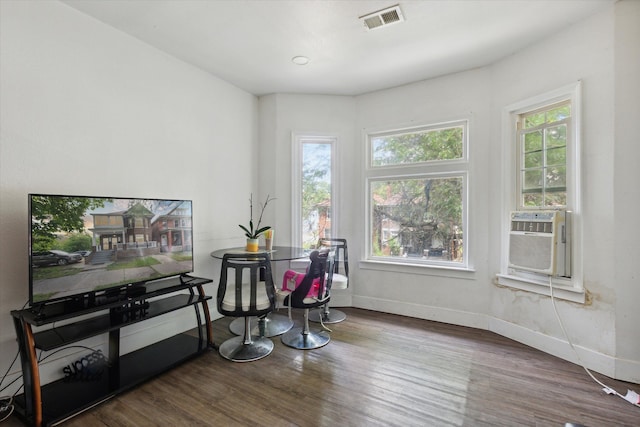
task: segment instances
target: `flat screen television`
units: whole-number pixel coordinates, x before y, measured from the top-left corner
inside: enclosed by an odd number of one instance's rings
[[[28,194],[30,224],[29,229],[29,277],[30,287],[29,302],[32,307],[60,300],[85,298],[122,291],[151,280],[193,272],[193,252],[192,201],[159,199],[38,194]]]

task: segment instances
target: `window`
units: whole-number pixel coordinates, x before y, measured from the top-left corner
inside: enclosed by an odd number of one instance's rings
[[[294,134],[293,193],[293,240],[306,249],[315,248],[320,237],[332,237],[335,232],[336,211],[335,207],[336,193],[334,184],[336,177],[334,164],[336,159],[334,154],[336,142],[336,137],[299,135]]]
[[[467,147],[468,123],[466,120],[401,130],[371,133],[367,135],[369,159],[366,175],[368,193],[367,198],[367,231],[368,259],[388,262],[467,267],[467,257],[465,233],[467,221],[467,192],[468,170]]]
[[[543,294],[548,293],[550,279],[554,287],[556,297],[578,302],[585,302],[584,289],[582,283],[582,248],[580,188],[580,105],[581,83],[578,82],[505,107],[503,111],[503,135],[502,139],[503,163],[503,204],[501,272],[498,276],[498,284]],[[510,219],[509,212],[515,210],[533,211],[540,210],[565,210],[570,213],[567,234],[570,238],[570,251],[568,255],[571,267],[570,277],[551,276],[508,268],[508,258]]]
[[[519,173],[517,179],[518,209],[548,209],[567,208],[567,142],[570,138],[571,120],[571,104],[569,100],[524,113],[518,115],[517,128],[518,152],[518,169]]]

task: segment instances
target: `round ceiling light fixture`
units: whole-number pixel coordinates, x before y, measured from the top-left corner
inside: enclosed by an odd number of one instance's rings
[[[294,64],[301,65],[305,65],[309,63],[309,58],[305,56],[295,56],[291,59]]]

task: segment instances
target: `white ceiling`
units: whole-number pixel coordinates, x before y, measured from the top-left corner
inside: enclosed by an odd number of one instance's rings
[[[483,66],[509,55],[574,23],[612,4],[615,0],[393,0],[385,1],[345,0],[62,0],[68,5],[239,87],[253,94],[291,93],[355,95]],[[406,22],[367,31],[358,17],[399,3]],[[310,58],[310,63],[303,66],[292,64],[291,57],[302,54]]]

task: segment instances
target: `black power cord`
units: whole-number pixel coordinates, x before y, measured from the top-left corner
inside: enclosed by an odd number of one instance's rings
[[[13,413],[14,409],[14,403],[13,405],[14,398],[18,391],[22,389],[22,384],[12,396],[4,396],[0,397],[0,422],[2,422],[9,418],[9,416]],[[3,387],[2,386],[5,380],[11,369],[15,363],[19,355],[19,351],[17,351],[15,356],[11,363],[5,372],[0,380],[0,393],[6,389],[17,381],[17,380],[22,379],[22,375],[18,376],[12,381]],[[26,302],[21,309],[23,309],[27,306],[28,302]]]

